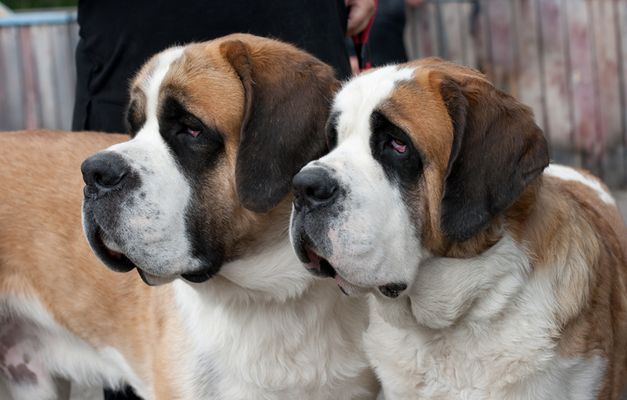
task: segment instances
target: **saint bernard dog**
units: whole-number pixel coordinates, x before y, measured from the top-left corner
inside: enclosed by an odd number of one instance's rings
[[[627,230],[608,188],[587,172],[549,163],[547,143],[530,110],[490,84],[482,74],[435,58],[394,66],[387,66],[364,74],[347,83],[335,97],[326,131],[334,150],[319,160],[311,162],[293,179],[294,207],[291,223],[291,240],[301,260],[314,275],[334,278],[343,292],[370,304],[370,326],[364,336],[366,351],[381,381],[386,399],[619,399],[627,379],[627,271],[625,262]]]
[[[332,281],[316,279],[303,269],[289,242],[292,178],[306,163],[329,152],[324,127],[333,93],[340,87],[330,67],[296,48],[274,40],[238,34],[212,41],[169,49],[155,56],[143,67],[132,84],[128,118],[131,137],[91,133],[25,132],[0,134],[0,366],[17,400],[55,399],[54,376],[60,376],[86,384],[116,387],[128,383],[141,398],[166,400],[215,399],[376,399],[380,386],[363,349],[362,337],[368,325],[368,306],[359,299],[344,297]]]

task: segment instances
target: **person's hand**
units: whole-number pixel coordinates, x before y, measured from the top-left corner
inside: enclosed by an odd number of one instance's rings
[[[349,8],[349,12],[347,25],[346,36],[351,37],[357,35],[365,30],[375,10],[375,0],[345,0],[346,7]]]
[[[425,4],[425,0],[405,0],[405,4],[410,7],[419,7]]]
[[[355,76],[359,74],[360,72],[359,64],[358,60],[356,56],[350,56],[349,59],[351,67],[352,74]]]

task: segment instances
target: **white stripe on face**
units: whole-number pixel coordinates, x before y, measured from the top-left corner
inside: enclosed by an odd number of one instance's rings
[[[370,116],[375,108],[388,98],[398,83],[404,81],[408,81],[412,79],[416,68],[400,68],[396,66],[388,66],[356,78],[348,82],[336,96],[333,106],[333,112],[341,112],[338,122],[338,144],[346,136],[356,131],[369,136],[370,132]]]
[[[145,124],[131,141],[114,146],[107,150],[117,153],[122,156],[134,172],[138,174],[141,182],[141,186],[128,195],[130,199],[120,206],[119,228],[113,243],[106,243],[110,248],[123,253],[137,265],[150,274],[161,276],[165,275],[170,276],[193,270],[200,263],[191,255],[191,245],[185,225],[185,212],[191,196],[190,184],[181,171],[170,149],[161,136],[158,118],[159,96],[161,85],[172,63],[184,56],[184,48],[174,48],[161,54],[156,61],[154,69],[141,86],[146,96],[147,107]]]

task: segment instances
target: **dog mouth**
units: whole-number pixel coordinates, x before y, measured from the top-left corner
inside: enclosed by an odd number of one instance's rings
[[[200,272],[196,273],[191,273],[181,274],[181,277],[186,280],[193,283],[202,283],[212,278],[215,274],[210,272]]]
[[[337,275],[336,271],[326,258],[319,255],[320,251],[318,251],[309,238],[305,237],[301,242],[301,246],[299,254],[299,258],[307,270],[315,276],[322,277],[329,277],[333,278]]]
[[[314,276],[322,278],[332,278],[336,279],[340,277],[335,269],[328,260],[319,254],[320,253],[309,237],[305,235],[300,239],[300,246],[296,247],[297,256],[307,270]],[[344,294],[349,295],[348,291],[345,289],[338,283],[338,285]]]
[[[97,253],[105,265],[110,269],[116,272],[125,273],[136,269],[143,282],[150,286],[157,286],[168,283],[174,280],[178,276],[165,276],[152,274],[139,267],[123,253],[112,249],[104,243],[106,235],[102,229],[98,227],[95,234],[95,241],[97,245]],[[201,283],[210,279],[214,274],[202,271],[182,274],[181,273],[180,277],[192,283]]]
[[[308,240],[302,243],[302,253],[305,257],[301,258],[301,261],[309,272],[313,275],[322,278],[333,278],[337,282],[338,286],[343,293],[348,296],[351,294],[356,292],[356,290],[351,290],[353,285],[344,280],[337,272],[336,270],[327,259],[319,255],[312,249],[312,245]]]
[[[114,250],[107,246],[103,237],[104,233],[102,229],[98,227],[95,233],[95,240],[97,245],[97,249],[96,253],[99,255],[106,266],[116,272],[126,273],[138,267],[127,257],[127,256],[120,252]]]
[[[349,282],[337,271],[342,271],[333,266],[325,257],[321,256],[319,251],[311,239],[306,234],[300,241],[300,245],[296,250],[297,256],[304,266],[312,275],[323,278],[333,278],[342,292],[348,296],[359,293],[365,293],[369,291],[368,288],[362,287]],[[375,287],[385,296],[393,299],[398,297],[401,293],[407,289],[407,285],[403,283],[386,283]]]

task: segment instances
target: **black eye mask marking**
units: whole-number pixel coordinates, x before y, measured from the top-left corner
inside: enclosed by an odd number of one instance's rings
[[[371,117],[371,134],[370,143],[373,158],[382,165],[388,179],[401,185],[401,187],[408,187],[415,183],[420,177],[423,169],[422,158],[418,150],[414,147],[410,138],[402,129],[392,123],[380,111],[374,111]]]
[[[164,140],[172,150],[176,159],[189,179],[197,180],[213,169],[224,153],[224,139],[217,129],[209,127],[198,118],[185,109],[183,105],[173,97],[169,96],[164,99],[158,116],[160,132]]]
[[[186,229],[191,243],[193,256],[201,262],[201,268],[197,271],[181,275],[185,279],[192,282],[202,282],[213,276],[220,268],[224,260],[225,247],[219,221],[208,218],[214,215],[215,211],[211,209],[212,204],[206,204],[205,192],[212,189],[208,186],[212,182],[211,177],[219,167],[225,155],[225,144],[224,137],[216,128],[208,126],[199,118],[187,110],[183,104],[174,95],[167,95],[162,102],[158,113],[159,129],[161,136],[167,144],[182,173],[186,176],[192,190],[191,199],[186,209]]]

